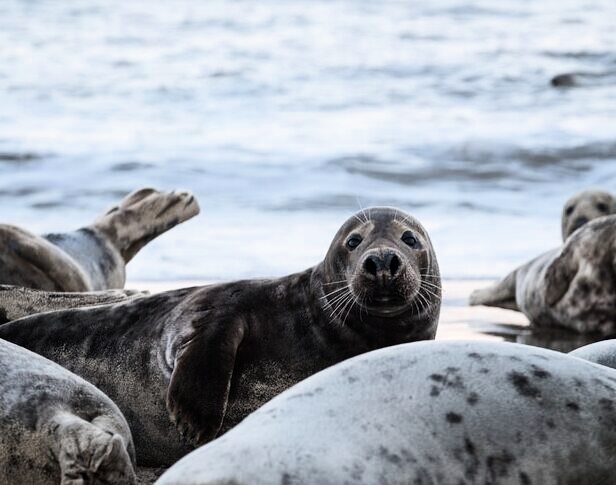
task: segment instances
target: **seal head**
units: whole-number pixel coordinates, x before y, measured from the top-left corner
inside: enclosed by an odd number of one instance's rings
[[[616,197],[609,193],[604,191],[594,190],[585,190],[571,197],[565,204],[562,211],[561,228],[563,241],[565,240],[576,230],[583,225],[596,218],[616,213]]]
[[[441,288],[438,264],[427,232],[415,218],[396,209],[387,207],[376,207],[360,211],[344,223],[334,238],[323,263],[323,270],[320,274],[325,307],[333,319],[370,325],[406,327],[416,324],[417,317],[438,314],[441,296]]]

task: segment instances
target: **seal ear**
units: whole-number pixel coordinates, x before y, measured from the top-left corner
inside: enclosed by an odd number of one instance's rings
[[[551,306],[557,303],[563,298],[578,270],[578,266],[569,251],[564,250],[547,268],[544,276],[545,296],[546,303]]]

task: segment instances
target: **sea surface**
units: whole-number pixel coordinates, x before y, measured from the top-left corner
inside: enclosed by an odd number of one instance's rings
[[[445,278],[494,278],[560,242],[560,213],[563,202],[575,192],[590,186],[616,191],[616,83],[609,81],[568,89],[555,89],[549,82],[554,75],[574,71],[602,73],[616,70],[616,2],[612,0],[395,1],[351,0],[132,0],[1,0],[0,5],[0,221],[19,224],[36,232],[70,230],[87,224],[131,189],[147,186],[191,189],[201,202],[202,214],[149,244],[129,265],[129,279],[138,280],[224,279],[276,275],[304,269],[322,259],[338,226],[355,211],[374,205],[395,205],[418,217],[430,231]]]

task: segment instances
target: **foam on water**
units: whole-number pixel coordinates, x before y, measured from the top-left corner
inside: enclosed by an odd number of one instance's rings
[[[349,0],[306,1],[196,0],[123,2],[119,0],[55,1],[4,0],[0,5],[0,218],[39,231],[70,229],[85,223],[128,191],[144,185],[193,189],[202,204],[202,216],[175,229],[146,248],[128,269],[131,279],[235,278],[279,274],[302,269],[320,260],[339,224],[360,205],[394,204],[418,216],[431,231],[445,277],[498,276],[524,260],[558,244],[560,206],[573,192],[591,185],[615,190],[616,174],[616,83],[607,81],[576,89],[553,89],[548,82],[554,74],[571,71],[600,72],[616,71],[615,3],[611,1],[477,2],[446,0],[420,2]]]

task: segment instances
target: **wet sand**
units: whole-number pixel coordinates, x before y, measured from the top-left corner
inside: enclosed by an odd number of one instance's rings
[[[489,280],[443,280],[443,301],[440,320],[436,338],[440,340],[486,340],[515,342],[544,347],[566,352],[596,340],[592,337],[584,337],[562,330],[543,331],[531,330],[527,318],[521,313],[504,309],[468,306],[468,295],[475,289],[487,286],[493,282]],[[169,282],[128,282],[126,288],[145,290],[154,293],[173,289],[207,284],[209,282],[189,280]],[[140,468],[138,471],[139,485],[152,484],[165,469]]]

